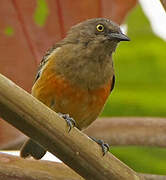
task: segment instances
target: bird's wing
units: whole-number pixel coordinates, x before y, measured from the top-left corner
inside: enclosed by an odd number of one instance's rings
[[[39,66],[35,79],[34,83],[37,81],[41,74],[42,70],[44,66],[49,60],[50,58],[49,59],[50,56],[53,52],[58,46],[54,46],[48,50],[42,59]]]
[[[112,92],[113,88],[114,90],[115,82],[115,75],[114,73],[112,80],[110,92]]]

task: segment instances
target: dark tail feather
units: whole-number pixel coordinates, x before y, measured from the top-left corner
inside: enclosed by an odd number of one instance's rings
[[[20,155],[22,158],[26,158],[31,156],[35,159],[37,159],[37,160],[42,158],[46,153],[46,150],[40,145],[36,143],[31,139],[28,139],[24,144],[21,149],[20,154]]]

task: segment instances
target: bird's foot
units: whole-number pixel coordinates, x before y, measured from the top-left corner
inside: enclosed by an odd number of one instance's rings
[[[95,141],[95,142],[101,146],[103,154],[103,157],[109,150],[109,146],[106,142],[105,144],[103,140],[97,140],[96,138],[92,138],[91,136],[91,139]]]
[[[58,113],[61,118],[62,116],[63,120],[64,118],[69,128],[68,131],[69,133],[71,129],[76,126],[76,123],[74,119],[69,116],[69,114],[66,114]]]

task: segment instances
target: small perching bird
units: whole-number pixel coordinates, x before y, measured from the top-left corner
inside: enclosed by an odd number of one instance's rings
[[[95,19],[90,19],[80,23],[72,27],[65,38],[54,46],[51,50],[48,51],[42,60],[32,90],[32,95],[56,112],[65,119],[70,128],[74,125],[81,130],[89,126],[99,115],[109,95],[114,88],[115,78],[112,55],[120,41],[129,41],[128,37],[122,33],[119,26],[110,20],[102,18],[97,18]],[[33,156],[36,160],[42,158],[46,151],[44,148],[32,140],[30,138],[24,145],[21,150],[21,157]],[[97,142],[100,143],[105,154],[105,148],[108,149],[107,145],[100,141]]]

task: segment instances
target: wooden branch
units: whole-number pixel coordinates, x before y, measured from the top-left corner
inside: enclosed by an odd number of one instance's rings
[[[84,132],[90,136],[95,137],[99,139],[103,139],[103,140],[111,145],[136,145],[164,147],[166,147],[166,119],[164,118],[140,118],[132,117],[120,118],[116,117],[118,118],[101,118],[97,120],[87,129]]]
[[[147,174],[142,174],[140,175],[144,176],[145,180],[166,180],[166,176],[165,175],[161,175]]]
[[[38,161],[30,159],[26,160],[18,157],[9,155],[2,153],[0,153],[0,179],[13,180],[13,179],[18,180],[16,179],[23,180],[50,180],[64,180],[68,179],[73,180],[84,180],[84,179],[72,170],[62,163],[53,162],[45,161],[42,160]],[[166,179],[166,176],[155,175],[145,174],[140,174],[145,177],[146,180],[164,180],[165,177]]]
[[[160,1],[163,6],[166,12],[166,0],[160,0]]]
[[[89,128],[84,131],[86,134],[92,137],[96,137],[98,139],[103,139],[103,140],[111,145],[134,145],[147,146],[166,147],[166,118],[160,118],[152,117],[154,118],[140,117],[115,117],[111,118],[100,118],[95,121]],[[15,149],[21,145],[17,146],[13,146],[7,149]],[[153,132],[155,131],[156,133]]]
[[[6,179],[7,180],[11,180],[15,179],[16,180],[37,180],[64,180],[68,179],[73,180],[84,180],[84,178],[83,178],[76,173],[71,169],[66,166],[62,163],[53,162],[45,161],[40,160],[40,161],[29,159],[23,159],[18,157],[0,153],[0,179],[2,180]]]
[[[73,128],[69,134],[68,132],[68,128],[64,119],[60,118],[55,112],[50,109],[26,92],[20,88],[11,81],[4,77],[5,76],[0,75],[0,115],[7,121],[24,133],[28,136],[32,138],[43,146],[49,151],[60,159],[66,164],[78,173],[83,177],[88,180],[95,180],[122,179],[127,180],[140,179],[144,179],[138,176],[134,171],[121,162],[110,153],[107,153],[103,158],[102,154],[101,147],[76,128]]]

